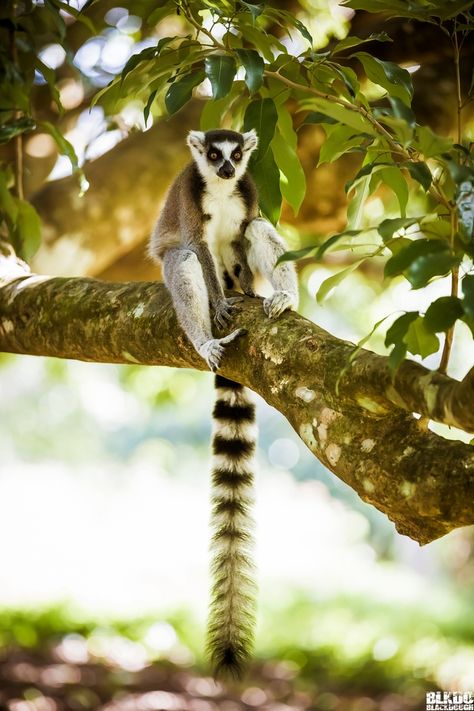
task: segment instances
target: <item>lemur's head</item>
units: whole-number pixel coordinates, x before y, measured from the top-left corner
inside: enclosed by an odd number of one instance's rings
[[[205,179],[238,180],[245,173],[250,155],[257,146],[258,139],[254,129],[242,134],[231,130],[217,129],[205,132],[197,131],[190,131],[187,138],[187,143],[200,172]]]

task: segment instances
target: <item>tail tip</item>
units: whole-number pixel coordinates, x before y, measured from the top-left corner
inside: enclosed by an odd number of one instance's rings
[[[236,651],[231,645],[222,651],[219,659],[214,661],[213,670],[215,679],[231,679],[235,681],[241,680],[244,674],[246,667],[245,661]]]

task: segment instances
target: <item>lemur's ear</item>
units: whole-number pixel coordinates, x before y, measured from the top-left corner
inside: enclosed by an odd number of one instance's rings
[[[188,133],[187,140],[187,144],[191,150],[194,149],[200,153],[204,153],[205,148],[204,150],[205,132],[192,130]]]
[[[255,150],[258,144],[258,137],[254,129],[251,130],[243,134],[244,141],[243,148],[244,152],[251,152]]]

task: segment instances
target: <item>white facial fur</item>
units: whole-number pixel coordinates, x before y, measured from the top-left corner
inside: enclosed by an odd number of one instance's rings
[[[222,154],[222,158],[213,163],[208,157],[205,142],[205,133],[200,131],[190,131],[187,138],[187,142],[188,146],[201,174],[206,181],[214,183],[234,183],[240,179],[246,171],[248,162],[251,154],[258,145],[258,138],[254,129],[242,134],[244,139],[242,148],[237,141],[225,140],[213,141],[212,145],[219,149]],[[218,173],[219,169],[227,159],[235,169],[235,175],[231,178],[226,179],[219,177]],[[240,148],[243,156],[239,162],[232,159],[232,153],[236,148]]]

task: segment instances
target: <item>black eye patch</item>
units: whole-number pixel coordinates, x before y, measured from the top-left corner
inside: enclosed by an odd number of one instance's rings
[[[242,151],[239,149],[237,149],[233,151],[232,155],[232,159],[238,162],[239,161],[241,160],[242,156]]]
[[[211,161],[215,161],[223,157],[221,151],[211,146],[207,154],[207,156]]]

